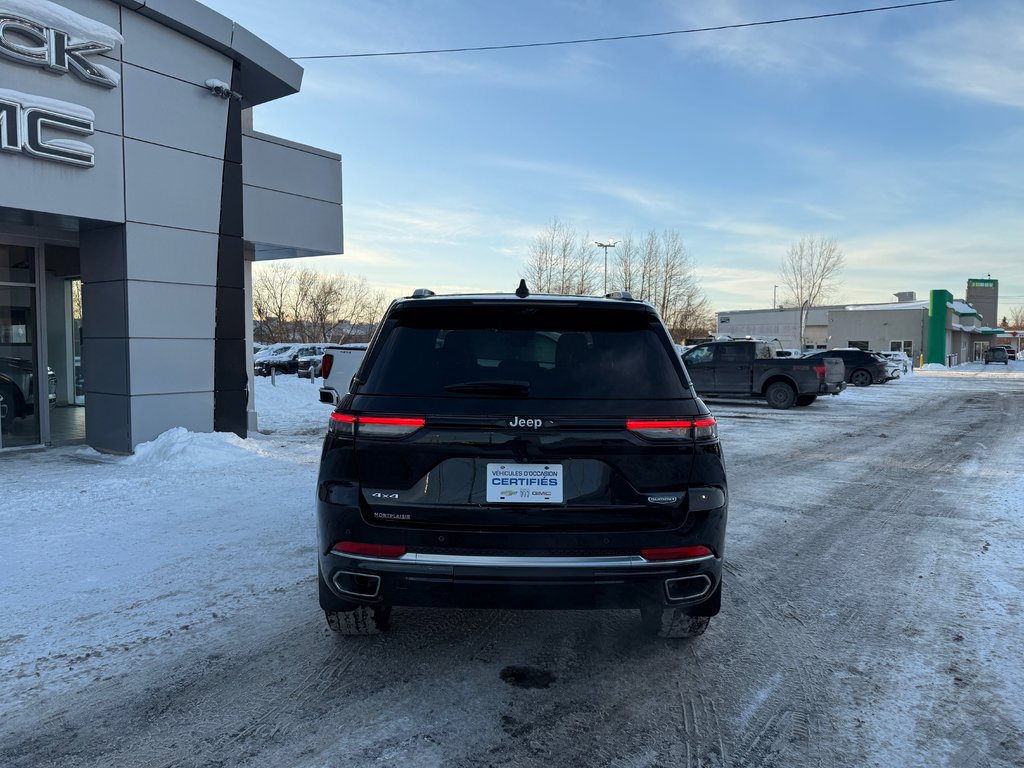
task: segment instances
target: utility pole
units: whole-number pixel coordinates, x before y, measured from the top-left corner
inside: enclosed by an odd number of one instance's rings
[[[606,243],[594,241],[594,244],[604,250],[604,286],[603,293],[607,295],[607,254],[608,248],[614,248],[618,242],[614,240],[610,240]]]
[[[773,310],[778,308],[777,299],[777,290],[778,286],[774,284],[773,291],[773,305],[772,303]]]

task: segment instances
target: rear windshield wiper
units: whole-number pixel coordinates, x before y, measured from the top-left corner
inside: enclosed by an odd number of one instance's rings
[[[450,392],[480,394],[498,396],[528,396],[530,389],[530,382],[518,380],[487,380],[485,381],[470,381],[446,385],[445,390]]]

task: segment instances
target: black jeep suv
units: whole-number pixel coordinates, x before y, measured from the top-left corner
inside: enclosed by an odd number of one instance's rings
[[[695,393],[669,335],[654,309],[622,292],[603,297],[529,296],[524,283],[515,294],[438,296],[422,289],[391,304],[348,391],[330,417],[318,479],[319,600],[332,630],[359,634],[388,628],[392,606],[639,609],[644,628],[662,637],[699,636],[719,609],[727,507],[726,471],[714,417]]]

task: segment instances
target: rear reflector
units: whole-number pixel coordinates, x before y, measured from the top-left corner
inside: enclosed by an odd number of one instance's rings
[[[399,558],[407,552],[407,548],[403,545],[393,545],[371,544],[347,541],[342,541],[335,544],[332,549],[339,552],[373,557],[392,558]]]
[[[714,554],[708,547],[701,545],[696,546],[677,548],[662,548],[642,549],[641,556],[647,560],[652,561],[670,561],[683,560],[706,557]]]
[[[685,419],[672,420],[668,419],[653,420],[635,419],[628,419],[626,423],[627,429],[649,439],[712,439],[717,437],[716,420],[712,417],[706,417],[695,420]]]
[[[359,415],[347,413],[335,412],[330,416],[330,427],[333,432],[349,435],[355,434],[371,437],[402,437],[411,434],[425,425],[425,419],[421,417],[394,417]]]

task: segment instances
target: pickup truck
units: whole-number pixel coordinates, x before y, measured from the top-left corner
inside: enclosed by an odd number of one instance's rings
[[[772,408],[787,409],[793,406],[810,406],[820,394],[837,395],[845,389],[845,367],[843,361],[834,357],[815,360],[776,358],[769,343],[753,340],[706,342],[691,349],[681,357],[696,391],[700,397],[727,396],[747,396],[764,398]]]
[[[332,405],[337,405],[341,397],[347,393],[352,379],[361,364],[367,348],[369,344],[363,343],[349,343],[330,348],[324,352],[320,366],[320,370],[323,380],[320,390],[320,401]]]

